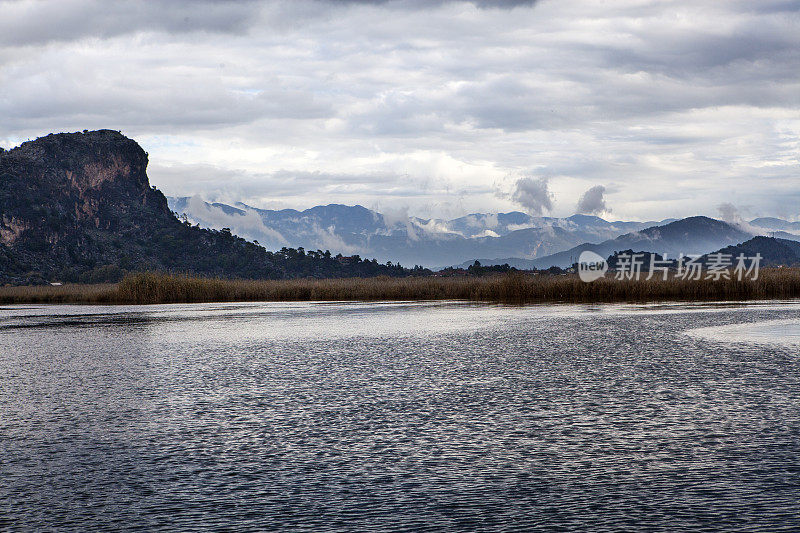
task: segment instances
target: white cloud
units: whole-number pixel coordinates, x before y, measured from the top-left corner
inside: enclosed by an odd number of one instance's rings
[[[594,215],[600,215],[611,210],[606,206],[605,197],[606,188],[601,185],[597,185],[590,188],[582,195],[578,202],[576,209],[576,213]]]
[[[764,229],[750,224],[745,220],[744,215],[750,210],[747,208],[740,208],[730,203],[725,202],[717,206],[719,214],[719,218],[724,221],[739,228],[744,231],[756,235],[764,235],[768,233],[768,231]]]
[[[208,204],[198,196],[193,196],[187,200],[187,214],[191,222],[199,223],[202,227],[217,228],[228,227],[233,233],[249,240],[257,240],[262,245],[268,248],[278,248],[287,245],[287,240],[277,231],[266,226],[258,213],[252,210],[244,210],[240,213],[227,214],[222,208]]]
[[[335,253],[350,254],[363,253],[364,251],[358,246],[348,244],[339,236],[335,234],[333,227],[323,228],[317,224],[313,224],[310,239],[318,249],[329,250]]]
[[[525,177],[518,180],[511,198],[519,204],[531,215],[540,216],[544,210],[551,211],[553,196],[549,189],[549,179],[545,177],[535,179],[530,177]]]
[[[153,182],[175,195],[214,194],[260,206],[279,204],[300,207],[333,202],[407,206],[412,214],[428,211],[431,218],[514,209],[512,197],[497,197],[495,189],[512,190],[511,178],[529,170],[548,180],[553,214],[570,215],[577,197],[593,184],[613,185],[616,217],[647,219],[715,212],[716,203],[752,204],[753,215],[797,216],[800,120],[800,7],[795,1],[691,0],[594,2],[589,0],[499,1],[215,1],[184,1],[0,0],[0,145],[8,146],[48,132],[103,128],[119,129],[140,141],[150,154]],[[190,169],[208,169],[205,179]]]

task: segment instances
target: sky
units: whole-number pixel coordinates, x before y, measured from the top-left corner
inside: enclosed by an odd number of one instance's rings
[[[656,220],[700,214],[731,217],[778,216],[793,220],[800,218],[800,0],[482,0],[473,2],[437,0],[296,0],[288,1],[0,0],[0,146],[7,148],[51,132],[114,128],[135,139],[150,153],[149,180],[166,194],[227,202],[241,201],[262,208],[303,208],[338,202],[425,217],[452,218],[468,213],[520,210],[534,214],[565,216],[578,212],[625,220]]]

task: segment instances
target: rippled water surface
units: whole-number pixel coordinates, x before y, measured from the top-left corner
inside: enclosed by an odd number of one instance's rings
[[[501,307],[446,303],[388,303],[380,304],[221,304],[132,307],[37,306],[0,308],[0,529],[35,530],[370,530],[380,531],[513,530],[787,531],[800,529],[800,353],[796,342],[800,305],[791,303],[741,306],[557,306]],[[768,344],[752,336],[768,330]]]

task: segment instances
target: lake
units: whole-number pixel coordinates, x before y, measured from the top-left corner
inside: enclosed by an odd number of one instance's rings
[[[800,304],[790,302],[717,305],[558,305],[517,307],[440,303],[285,303],[136,306],[15,306],[0,308],[0,530],[240,530],[375,531],[520,530],[783,531],[800,529]]]

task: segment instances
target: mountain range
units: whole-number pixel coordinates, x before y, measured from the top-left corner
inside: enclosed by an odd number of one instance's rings
[[[360,206],[330,205],[314,207],[303,211],[258,209],[244,204],[207,203],[198,197],[168,197],[170,209],[203,227],[230,228],[233,232],[271,247],[300,246],[309,249],[329,249],[408,264],[419,264],[436,269],[447,266],[467,267],[477,259],[484,265],[508,264],[523,269],[571,266],[583,250],[591,250],[605,257],[619,250],[632,249],[676,256],[680,254],[701,254],[745,241],[758,233],[771,233],[785,239],[800,239],[789,231],[800,231],[800,224],[775,218],[759,218],[743,224],[733,224],[701,216],[657,221],[607,221],[599,217],[579,214],[564,218],[536,217],[519,212],[489,214],[476,213],[449,220],[386,215]]]
[[[537,268],[547,268],[551,266],[568,267],[577,261],[581,253],[588,250],[594,252],[603,257],[607,257],[617,251],[630,249],[637,251],[656,253],[673,259],[680,255],[702,255],[714,250],[750,239],[752,235],[728,223],[702,216],[697,216],[674,221],[662,226],[654,226],[640,231],[628,233],[596,244],[586,243],[555,254],[531,260],[512,258],[496,260],[481,260],[482,264],[502,264],[507,263],[518,268],[530,269]]]
[[[303,211],[258,209],[242,203],[228,204],[206,202],[197,197],[168,197],[170,208],[180,216],[203,227],[220,229],[226,227],[236,234],[258,242],[268,248],[287,246],[336,251],[376,258],[380,261],[395,261],[405,265],[422,265],[428,267],[441,267],[481,258],[515,257],[528,259],[550,255],[586,242],[599,242],[673,220],[641,222],[607,221],[596,216],[576,215],[566,218],[536,217],[520,212],[489,214],[472,214],[449,220],[390,215],[374,211],[359,205],[349,206],[335,204],[314,207]]]

